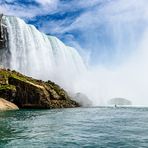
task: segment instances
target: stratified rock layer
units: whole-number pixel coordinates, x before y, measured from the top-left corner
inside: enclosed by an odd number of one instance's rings
[[[66,91],[61,88],[56,84],[50,81],[46,82],[39,80],[34,79],[23,75],[17,72],[4,69],[0,69],[0,97],[2,97],[12,102],[21,108],[64,108],[77,107],[80,105],[79,104],[72,100],[71,100]]]

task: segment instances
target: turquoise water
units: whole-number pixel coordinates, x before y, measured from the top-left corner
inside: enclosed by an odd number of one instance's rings
[[[82,108],[68,109],[46,110],[26,110],[6,112],[0,112],[0,148],[6,147],[7,148],[56,148],[75,148],[79,147],[94,148],[135,148],[148,147],[148,108],[101,108]]]

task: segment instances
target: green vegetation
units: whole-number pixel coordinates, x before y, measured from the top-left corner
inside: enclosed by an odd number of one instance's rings
[[[16,87],[12,85],[8,84],[10,85],[0,85],[0,91],[3,90],[14,90],[15,92],[16,88]]]

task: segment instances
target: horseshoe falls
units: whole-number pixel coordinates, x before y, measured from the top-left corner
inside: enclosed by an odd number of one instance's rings
[[[38,31],[34,26],[26,24],[22,19],[16,17],[10,16],[4,16],[4,20],[7,27],[7,29],[9,37],[8,41],[9,43],[9,47],[8,52],[0,56],[6,57],[8,54],[10,55],[6,58],[2,58],[2,62],[4,67],[8,67],[8,68],[16,70],[22,73],[35,78],[45,80],[51,80],[59,84],[63,87],[69,90],[72,90],[73,85],[83,74],[86,70],[85,66],[82,59],[78,53],[74,48],[64,45],[64,43],[57,38],[53,36],[48,36]]]

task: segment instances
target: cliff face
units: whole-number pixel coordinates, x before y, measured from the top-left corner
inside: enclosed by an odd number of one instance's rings
[[[61,88],[56,84],[50,81],[46,82],[39,80],[34,79],[23,75],[17,72],[3,69],[0,69],[0,97],[4,98],[9,101],[15,104],[20,108],[62,108],[77,107],[80,105],[79,104],[72,100],[70,98],[66,92],[66,91]]]

